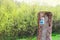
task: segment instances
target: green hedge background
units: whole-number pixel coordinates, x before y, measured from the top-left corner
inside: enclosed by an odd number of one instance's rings
[[[40,6],[37,4],[33,5],[29,5],[23,2],[24,3],[17,3],[16,1],[16,3],[12,0],[0,0],[0,40],[7,40],[7,39],[12,40],[16,40],[16,37],[29,36],[36,35],[37,34],[37,30],[38,24],[37,23],[38,19],[37,21],[38,16],[37,18],[38,15],[37,15],[39,11],[42,11],[40,10],[44,11],[48,11],[52,12],[53,16],[53,33],[59,33],[60,29],[60,5],[55,6],[57,7],[45,6]],[[9,39],[9,38],[10,38],[11,39]]]

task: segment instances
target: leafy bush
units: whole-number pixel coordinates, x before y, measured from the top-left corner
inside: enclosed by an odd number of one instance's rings
[[[57,30],[55,30],[58,25],[56,27],[55,25],[57,24],[54,24],[58,21],[57,20],[60,20],[59,17],[60,19],[59,14],[60,13],[59,10],[60,6],[58,7],[54,7],[44,6],[32,5],[34,6],[30,5],[29,5],[25,3],[17,3],[16,1],[16,3],[11,0],[0,0],[0,40],[7,40],[8,37],[9,40],[15,40],[17,36],[21,37],[19,36],[25,36],[23,35],[27,36],[31,36],[35,34],[36,32],[37,34],[37,30],[38,24],[37,23],[38,19],[37,21],[38,16],[39,15],[37,15],[39,11],[43,10],[44,11],[51,11],[53,15],[53,33],[55,31]],[[57,29],[58,31],[58,28]],[[10,38],[11,39],[9,39],[9,38]],[[60,22],[60,21],[59,21],[59,22]]]

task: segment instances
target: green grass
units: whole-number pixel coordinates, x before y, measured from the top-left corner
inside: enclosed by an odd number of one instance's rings
[[[60,34],[53,34],[52,36],[52,40],[60,40]]]
[[[60,40],[60,34],[53,34],[52,36],[52,40]],[[30,37],[18,39],[16,40],[37,40],[37,39],[36,35],[35,37]]]

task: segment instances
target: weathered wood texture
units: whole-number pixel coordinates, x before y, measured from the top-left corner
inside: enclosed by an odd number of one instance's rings
[[[50,12],[39,12],[38,15],[38,33],[37,40],[53,40],[51,39],[52,29],[52,13]],[[42,17],[44,17],[44,24],[41,24],[39,23]]]

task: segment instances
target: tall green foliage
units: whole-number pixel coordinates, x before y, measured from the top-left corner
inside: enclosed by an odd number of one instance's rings
[[[33,5],[34,6],[30,5],[29,5],[25,3],[17,3],[16,1],[16,3],[12,0],[0,0],[0,40],[7,40],[8,36],[10,39],[11,40],[16,40],[14,39],[18,36],[20,36],[27,35],[25,36],[36,34],[34,33],[38,33],[36,31],[38,26],[37,22],[38,20],[37,19],[38,15],[37,15],[39,11],[43,10],[44,11],[51,11],[53,14],[53,18],[54,24],[56,24],[57,21],[60,20],[59,17],[60,19],[59,15],[60,11],[59,13],[60,7],[60,6],[54,7],[45,6]],[[57,28],[54,26],[56,25],[52,25],[55,27],[52,28]]]

